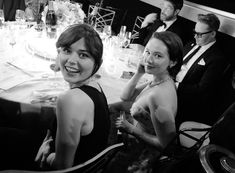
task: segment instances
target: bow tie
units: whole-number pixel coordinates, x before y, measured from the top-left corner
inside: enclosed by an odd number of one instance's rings
[[[167,24],[162,21],[159,22],[161,22],[160,25],[160,26],[164,26],[165,29],[167,25],[165,25]]]

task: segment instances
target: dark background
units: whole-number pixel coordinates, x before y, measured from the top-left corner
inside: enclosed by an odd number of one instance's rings
[[[187,1],[202,5],[203,5],[217,9],[228,12],[233,13],[235,14],[235,0],[187,0]]]

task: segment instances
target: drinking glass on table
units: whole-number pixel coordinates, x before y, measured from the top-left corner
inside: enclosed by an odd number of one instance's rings
[[[15,59],[15,52],[14,48],[16,44],[16,39],[15,26],[13,25],[9,25],[9,44],[11,48],[11,60],[9,61],[13,62]]]
[[[54,59],[50,58],[50,63],[51,61],[50,68],[54,73],[54,75],[52,79],[51,85],[53,88],[57,88],[59,85],[58,81],[56,81],[57,79],[57,73],[59,70],[58,71],[57,57],[55,58],[57,59]]]
[[[0,11],[0,27],[5,21],[4,12],[1,8]]]
[[[131,39],[131,34],[132,36],[131,32],[126,32],[125,35],[123,43],[122,47],[123,46],[125,48],[129,47]]]
[[[118,35],[119,41],[120,43],[120,47],[122,47],[124,40],[126,32],[126,26],[121,26],[120,31]]]
[[[18,22],[16,23],[25,22],[25,12],[23,10],[17,9],[15,15],[15,20]]]
[[[112,30],[110,25],[105,25],[103,30],[103,34],[104,32],[106,36],[109,37],[112,35]]]

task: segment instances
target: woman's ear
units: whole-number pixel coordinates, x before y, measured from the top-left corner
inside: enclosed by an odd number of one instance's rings
[[[169,67],[171,68],[176,65],[176,61],[172,62],[174,61],[170,61]]]

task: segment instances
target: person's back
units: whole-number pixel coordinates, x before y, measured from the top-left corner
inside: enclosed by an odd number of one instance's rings
[[[5,10],[4,11],[5,21],[14,21],[15,19],[15,13],[17,9],[24,10],[25,10],[25,1],[23,0],[0,0],[1,1],[0,4],[0,8]]]

